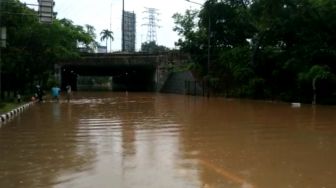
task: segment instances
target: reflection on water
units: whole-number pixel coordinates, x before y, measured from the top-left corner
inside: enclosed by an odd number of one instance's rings
[[[300,108],[292,108],[289,104],[215,98],[210,98],[142,93],[95,93],[76,93],[70,104],[65,101],[37,104],[0,128],[0,187],[126,187],[155,188],[159,187],[190,188],[237,188],[335,187],[336,164],[333,160],[336,156],[336,107],[304,105]]]

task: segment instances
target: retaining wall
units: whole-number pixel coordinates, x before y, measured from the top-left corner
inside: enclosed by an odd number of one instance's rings
[[[167,93],[186,94],[198,95],[202,95],[203,91],[202,87],[201,86],[196,80],[193,75],[190,71],[187,71],[183,72],[175,72],[170,74],[167,79],[160,92]],[[194,83],[191,86],[190,83]]]

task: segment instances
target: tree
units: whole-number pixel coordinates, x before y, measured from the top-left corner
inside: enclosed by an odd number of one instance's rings
[[[150,41],[152,42],[148,42],[142,43],[141,47],[141,51],[143,52],[152,53],[158,53],[162,52],[169,51],[169,48],[168,48],[164,46],[158,45],[154,42],[156,41]]]
[[[113,39],[114,40],[113,36],[113,32],[107,29],[103,29],[105,30],[102,30],[100,34],[101,36],[100,40],[102,41],[106,40],[106,50],[107,48],[108,39],[110,39],[112,43]]]
[[[47,26],[38,22],[38,15],[36,11],[28,7],[16,0],[8,0],[8,3],[3,4],[1,12],[2,24],[7,27],[8,35],[8,40],[7,47],[2,50],[2,74],[4,90],[13,92],[20,90],[21,93],[28,92],[35,84],[46,85],[51,76],[53,76],[54,64],[61,60],[80,57],[80,53],[78,44],[82,44],[87,45],[93,42],[94,38],[84,30],[82,26],[74,25],[72,21],[67,19],[55,19],[53,23]]]
[[[89,36],[93,39],[90,43],[86,44],[85,43],[85,47],[90,51],[88,52],[95,52],[93,51],[97,48],[98,44],[95,40],[97,36],[96,37],[95,29],[92,25],[86,24],[85,27],[85,31],[88,35]]]
[[[186,10],[185,15],[184,15],[177,13],[173,15],[175,26],[172,30],[178,33],[178,35],[182,37],[182,38],[175,44],[181,48],[181,50],[188,51],[192,50],[193,47],[195,47],[196,38],[198,34],[198,29],[195,20],[198,13],[198,11],[194,10]]]
[[[260,0],[253,3],[250,11],[254,18],[256,27],[258,30],[252,41],[253,51],[252,60],[256,73],[267,81],[266,85],[276,94],[282,93],[288,96],[288,99],[293,98],[300,93],[306,95],[310,92],[303,91],[307,88],[301,86],[299,78],[300,72],[309,72],[310,68],[316,65],[323,67],[328,66],[331,72],[336,72],[334,63],[336,59],[335,46],[335,37],[333,34],[336,22],[330,18],[335,15],[335,5],[329,0],[314,1],[308,0],[299,1],[295,0],[279,1]],[[319,88],[322,90],[328,90],[324,88]],[[332,93],[334,91],[330,90],[328,92]],[[330,85],[329,88],[335,88]]]
[[[220,88],[224,88],[224,92],[234,96],[242,96],[257,97],[287,100],[301,100],[306,101],[311,98],[309,94],[313,85],[314,94],[336,101],[336,82],[333,78],[336,72],[336,19],[336,5],[333,0],[223,0],[207,0],[201,8],[200,12],[188,10],[184,15],[178,14],[174,15],[176,25],[174,29],[181,37],[176,44],[182,51],[190,53],[197,66],[201,69],[196,72],[204,73],[206,69],[205,63],[206,59],[207,36],[210,36],[211,64],[211,77],[219,82]],[[307,79],[302,79],[302,75],[306,75]],[[208,28],[210,22],[210,31]]]
[[[331,77],[332,76],[332,72],[331,74],[329,67],[326,66],[314,65],[305,73],[301,73],[300,75],[300,79],[303,80],[307,80],[311,82],[311,84],[313,92],[313,97],[312,104],[316,104],[317,96],[317,84],[316,84],[318,80],[325,80]]]
[[[251,39],[255,32],[255,29],[250,16],[249,11],[244,1],[238,0],[225,0],[221,1],[213,0],[207,0],[199,14],[200,21],[199,26],[203,31],[210,32],[206,34],[211,36],[211,48],[230,48],[238,46],[247,46],[248,44],[247,39]],[[210,23],[210,31],[208,31],[209,21]]]
[[[199,22],[197,22],[199,11],[193,10],[186,10],[184,15],[177,13],[173,15],[175,26],[173,29],[181,38],[174,44],[179,47],[181,51],[192,54],[191,58],[193,62],[192,63],[196,73],[204,76],[206,74],[207,60],[207,33],[205,28],[199,27]]]

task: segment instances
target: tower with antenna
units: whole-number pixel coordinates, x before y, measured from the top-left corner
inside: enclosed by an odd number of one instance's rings
[[[147,15],[147,17],[144,17],[144,20],[147,22],[141,26],[147,26],[148,28],[147,34],[147,38],[146,38],[148,43],[151,42],[156,42],[157,40],[157,35],[156,28],[160,28],[160,26],[158,24],[159,20],[158,18],[159,14],[159,10],[154,8],[149,8],[145,7],[145,9],[144,13],[148,14]]]

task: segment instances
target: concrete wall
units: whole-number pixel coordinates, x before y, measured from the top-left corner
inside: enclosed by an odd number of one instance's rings
[[[203,95],[203,89],[197,80],[196,81],[193,75],[190,71],[186,71],[184,72],[180,72],[170,73],[165,83],[160,91],[164,93],[171,93],[184,94],[199,95]]]

